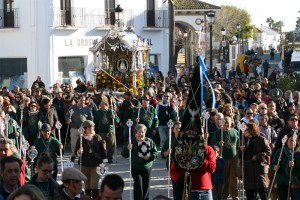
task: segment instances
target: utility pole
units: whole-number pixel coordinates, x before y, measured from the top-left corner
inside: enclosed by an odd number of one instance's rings
[[[168,8],[169,14],[168,12],[169,20],[169,71],[170,71],[174,74],[176,74],[175,61],[175,42],[174,38],[175,32],[175,23],[174,18],[175,14],[174,11],[174,0],[168,0]]]

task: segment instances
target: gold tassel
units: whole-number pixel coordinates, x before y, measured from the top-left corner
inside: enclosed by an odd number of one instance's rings
[[[186,172],[185,171],[184,178],[184,189],[183,193],[182,200],[189,200],[190,193],[191,189],[191,178],[190,173]]]

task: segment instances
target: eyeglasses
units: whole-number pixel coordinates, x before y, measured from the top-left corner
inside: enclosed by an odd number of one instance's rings
[[[296,118],[290,118],[290,121],[298,121],[298,119]]]
[[[249,115],[254,114],[252,113],[245,113]]]
[[[45,174],[52,174],[53,172],[53,170],[42,169],[44,170],[40,170]]]
[[[259,109],[267,110],[267,108],[263,107],[262,107]]]

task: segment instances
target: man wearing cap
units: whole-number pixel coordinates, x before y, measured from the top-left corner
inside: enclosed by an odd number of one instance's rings
[[[82,181],[88,180],[87,179],[87,178],[82,172],[75,168],[70,167],[63,170],[62,177],[61,179],[63,183],[61,192],[59,196],[55,197],[56,200],[90,200],[91,198],[90,196],[82,194],[83,185]]]
[[[36,158],[35,162],[37,161],[40,155],[44,152],[48,153],[53,160],[54,164],[54,174],[53,172],[52,177],[55,181],[57,177],[58,167],[58,165],[57,167],[58,161],[57,156],[60,155],[60,149],[64,148],[63,147],[63,146],[55,137],[51,136],[51,128],[49,124],[45,123],[41,125],[41,137],[35,140],[34,145],[37,151],[38,151],[38,155]]]
[[[65,117],[67,125],[68,123],[71,128],[70,131],[71,144],[72,154],[71,161],[75,162],[74,161],[76,157],[76,154],[75,149],[76,143],[81,133],[80,130],[82,123],[87,120],[92,120],[92,113],[89,107],[85,105],[86,101],[86,97],[84,95],[80,95],[78,99],[78,103],[71,106]],[[72,114],[72,115],[70,114],[71,112]],[[73,114],[72,112],[73,110]]]
[[[109,105],[108,98],[104,95],[100,104],[100,109],[96,112],[94,122],[95,120],[95,132],[101,136],[104,141],[105,139],[106,145],[107,154],[108,162],[112,164],[113,160],[114,146],[116,141],[115,132],[115,127],[112,125],[119,123],[120,119],[119,118],[114,110],[109,108]]]
[[[129,141],[128,140],[129,134],[129,129],[126,123],[129,120],[127,119],[132,119],[134,110],[139,108],[140,103],[137,99],[133,98],[133,94],[129,91],[127,91],[123,94],[125,95],[125,99],[122,103],[120,110],[120,125],[123,129],[123,142]]]
[[[148,95],[143,95],[141,99],[142,99],[142,107],[139,109],[135,110],[134,114],[133,112],[133,117],[134,121],[138,124],[144,124],[147,128],[146,138],[147,137],[148,137],[152,139],[155,134],[158,127],[158,120],[155,108],[149,104],[150,100],[150,96]]]

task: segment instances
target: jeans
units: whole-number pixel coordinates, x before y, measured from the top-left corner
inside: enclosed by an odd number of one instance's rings
[[[210,190],[199,190],[195,191],[191,191],[190,198],[190,200],[213,200],[212,195],[212,191]]]

